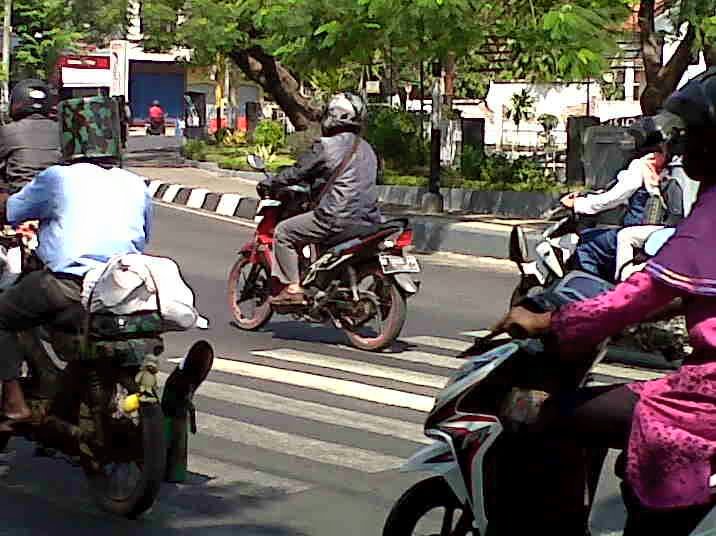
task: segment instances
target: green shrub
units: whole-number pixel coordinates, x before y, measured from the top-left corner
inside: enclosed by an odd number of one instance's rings
[[[297,159],[299,156],[309,150],[313,143],[319,139],[321,135],[320,127],[317,125],[311,125],[307,130],[301,131],[297,131],[287,136],[285,146],[287,151],[292,157]]]
[[[420,138],[419,116],[387,107],[374,108],[370,111],[366,134],[366,139],[384,159],[388,167],[401,171],[408,171],[420,164],[424,142]]]
[[[285,133],[283,124],[280,122],[272,120],[261,120],[252,135],[254,144],[261,146],[265,146],[269,147],[274,151],[283,146],[285,139]]]
[[[200,140],[188,140],[186,144],[182,148],[182,152],[183,156],[191,160],[205,161],[207,160],[208,150],[209,149],[206,143]]]
[[[483,150],[467,145],[463,147],[463,152],[461,156],[461,171],[463,176],[468,179],[476,179],[480,177],[481,169],[485,158]]]

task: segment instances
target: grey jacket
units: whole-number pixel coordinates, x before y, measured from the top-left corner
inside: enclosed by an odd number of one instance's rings
[[[315,210],[316,218],[338,231],[352,225],[381,223],[381,216],[378,206],[378,194],[376,185],[377,165],[377,158],[370,144],[361,139],[356,151],[342,172],[324,194]],[[342,133],[331,137],[323,137],[315,143],[308,152],[301,156],[295,165],[283,170],[271,181],[272,187],[280,187],[303,182],[312,183],[319,179],[329,180],[353,145],[356,135],[351,133]]]
[[[60,159],[60,144],[58,123],[41,115],[33,115],[0,127],[0,161],[5,163],[4,186],[14,191],[28,183],[40,172],[58,163]]]

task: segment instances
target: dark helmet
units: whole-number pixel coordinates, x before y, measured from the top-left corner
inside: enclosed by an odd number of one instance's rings
[[[694,180],[703,180],[714,176],[712,158],[711,139],[716,131],[716,67],[713,67],[693,79],[669,96],[664,103],[664,109],[654,119],[667,134],[672,145],[683,147],[685,172]]]
[[[79,160],[95,162],[99,164],[114,166],[119,165],[121,161],[121,127],[119,109],[117,100],[111,97],[98,96],[64,100],[60,104],[58,110],[58,118],[60,123],[62,158],[65,163],[71,163]]]
[[[362,98],[354,94],[345,92],[334,95],[329,101],[325,107],[321,119],[321,126],[324,136],[343,131],[359,132],[363,126],[367,117],[367,108]]]
[[[46,83],[36,79],[28,79],[22,81],[15,85],[10,95],[9,112],[12,119],[16,121],[33,114],[37,114],[48,115],[50,111],[50,97],[49,88]]]
[[[160,101],[158,100],[153,100],[152,102],[152,106],[160,106]]]

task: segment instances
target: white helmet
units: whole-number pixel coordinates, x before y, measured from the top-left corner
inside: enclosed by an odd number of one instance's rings
[[[367,108],[362,98],[352,93],[345,92],[334,95],[329,101],[325,107],[321,119],[321,127],[324,135],[328,135],[338,130],[342,130],[358,132],[362,128],[367,116]]]

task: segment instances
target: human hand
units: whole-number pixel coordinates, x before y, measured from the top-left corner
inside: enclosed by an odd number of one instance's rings
[[[644,164],[644,172],[647,179],[653,183],[659,183],[660,173],[664,170],[666,163],[666,156],[662,153],[651,153],[643,158],[642,161]]]
[[[524,336],[534,336],[546,333],[551,328],[551,313],[534,313],[523,307],[518,306],[512,308],[502,320],[493,328],[493,332],[508,333],[517,338]]]
[[[578,193],[570,193],[562,198],[560,201],[562,205],[566,208],[570,209],[574,209],[575,203],[576,198],[578,197]]]

